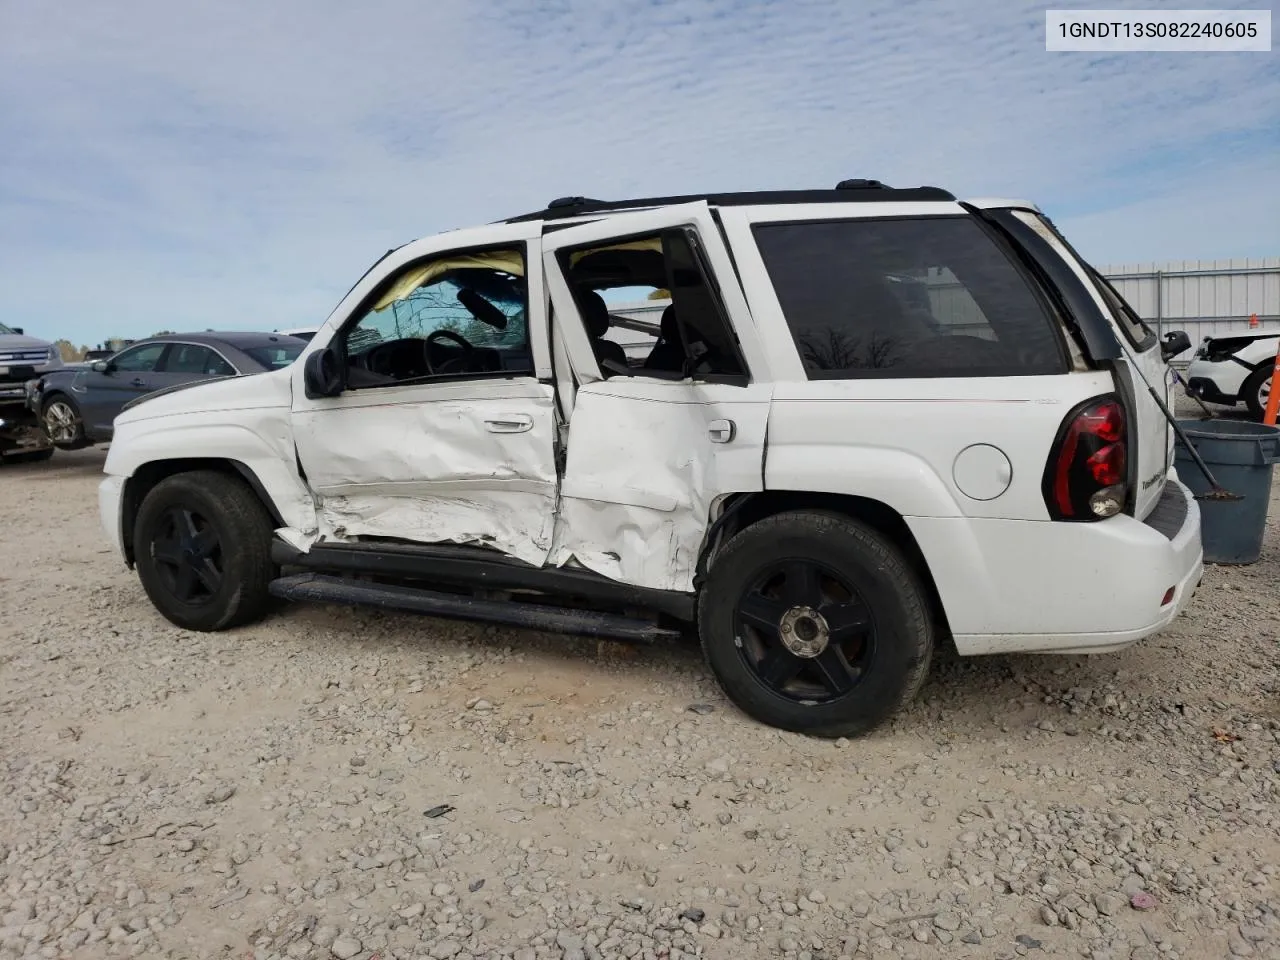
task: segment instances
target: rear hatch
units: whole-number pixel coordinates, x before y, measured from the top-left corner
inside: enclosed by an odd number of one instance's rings
[[[1133,422],[1130,426],[1132,464],[1129,477],[1134,493],[1134,515],[1144,520],[1158,503],[1164,491],[1173,454],[1174,436],[1166,417],[1148,389],[1148,385],[1156,391],[1171,410],[1173,401],[1173,377],[1169,366],[1163,357],[1156,331],[1146,324],[1110,283],[1078,255],[1049,219],[1038,211],[1017,210],[1014,215],[1030,226],[1066,260],[1080,279],[1086,282],[1109,321],[1121,346],[1121,356],[1113,362]]]

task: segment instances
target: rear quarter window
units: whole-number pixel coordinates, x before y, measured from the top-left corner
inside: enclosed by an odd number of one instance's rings
[[[1043,375],[1067,372],[1067,360],[1059,333],[1040,296],[983,228],[968,217],[876,220],[860,219],[758,224],[752,230],[809,379]]]

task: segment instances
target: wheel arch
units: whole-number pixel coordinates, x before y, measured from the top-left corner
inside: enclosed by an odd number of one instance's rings
[[[243,462],[228,458],[210,457],[206,458],[179,458],[148,461],[138,466],[124,482],[121,506],[121,539],[126,562],[131,568],[134,561],[133,530],[138,511],[147,494],[158,484],[169,477],[199,470],[210,470],[239,478],[249,488],[262,504],[276,526],[287,526],[278,509],[261,480],[253,470]]]
[[[718,549],[736,533],[768,517],[792,510],[825,511],[841,515],[862,523],[879,533],[900,549],[926,590],[938,637],[950,635],[950,629],[941,596],[925,554],[903,516],[890,505],[877,499],[846,494],[771,489],[764,491],[731,495],[721,500],[722,509],[717,519],[709,525],[695,579],[695,588],[699,586]]]

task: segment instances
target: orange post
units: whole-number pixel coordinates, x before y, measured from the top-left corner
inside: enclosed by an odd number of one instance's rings
[[[1278,413],[1280,413],[1280,350],[1278,350],[1270,382],[1270,387],[1268,399],[1264,414],[1263,423],[1269,425],[1276,425]]]
[[[1254,313],[1249,316],[1249,325],[1250,329],[1259,327],[1259,320],[1257,315],[1258,314]]]

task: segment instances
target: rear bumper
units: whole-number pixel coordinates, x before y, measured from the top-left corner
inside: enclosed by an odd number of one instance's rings
[[[1033,652],[1072,653],[1105,652],[1121,649],[1163,629],[1188,605],[1203,575],[1199,505],[1172,473],[1166,497],[1185,497],[1185,513],[1176,529],[1161,529],[1126,515],[1095,523],[1076,523],[908,518],[937,584],[959,654],[964,655]]]

